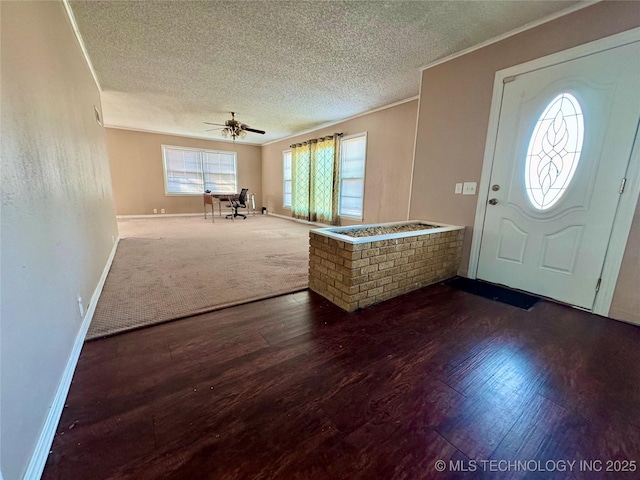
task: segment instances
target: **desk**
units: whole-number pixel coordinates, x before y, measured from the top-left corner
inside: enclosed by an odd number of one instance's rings
[[[231,200],[236,200],[240,197],[238,193],[232,194],[203,193],[204,217],[207,218],[207,204],[211,206],[212,211],[211,214],[213,223],[214,221],[214,203],[217,203],[219,214],[219,216],[222,216],[222,202],[230,203]],[[248,212],[251,212],[254,217],[255,215],[255,194],[251,193],[247,193],[247,198],[246,203]]]

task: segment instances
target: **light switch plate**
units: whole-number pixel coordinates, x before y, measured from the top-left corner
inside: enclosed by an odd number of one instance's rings
[[[461,194],[463,190],[463,184],[461,183],[456,183],[455,186],[455,194]]]
[[[463,187],[463,195],[474,195],[476,194],[477,182],[464,182]]]

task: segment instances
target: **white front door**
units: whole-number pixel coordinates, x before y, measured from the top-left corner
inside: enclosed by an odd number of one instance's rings
[[[640,43],[634,43],[523,74],[505,81],[490,186],[479,256],[477,278],[534,293],[592,310],[622,187],[640,117]]]

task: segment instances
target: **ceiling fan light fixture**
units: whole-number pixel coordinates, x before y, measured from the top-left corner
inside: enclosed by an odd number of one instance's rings
[[[265,134],[265,131],[251,128],[247,125],[240,122],[235,119],[235,112],[230,112],[232,116],[231,120],[226,120],[224,124],[221,124],[209,122],[203,122],[208,125],[214,125],[222,127],[220,133],[223,138],[231,138],[235,142],[236,138],[245,139],[248,131],[249,132],[261,134]]]

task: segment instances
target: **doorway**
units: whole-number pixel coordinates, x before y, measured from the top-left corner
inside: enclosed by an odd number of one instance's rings
[[[614,37],[499,72],[496,76],[492,109],[493,125],[489,130],[478,209],[472,251],[470,276],[547,297],[605,315],[611,300],[604,298],[598,311],[596,302],[605,276],[618,273],[615,266],[605,269],[607,261],[615,263],[616,252],[612,251],[616,225],[630,208],[621,204],[624,199],[634,207],[638,191],[632,201],[623,197],[630,179],[637,183],[635,171],[637,167],[631,159],[640,117],[640,99],[637,94],[640,87],[640,42],[626,39],[620,34],[617,45],[610,45]],[[629,217],[624,240],[631,222]],[[619,251],[618,266],[622,255]]]

